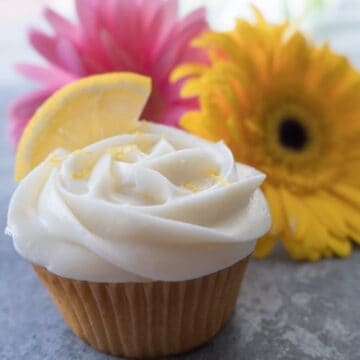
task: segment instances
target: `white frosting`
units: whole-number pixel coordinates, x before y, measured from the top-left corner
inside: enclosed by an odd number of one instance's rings
[[[153,280],[174,281],[191,279],[215,272],[231,265],[250,254],[253,250],[257,239],[269,230],[270,218],[265,199],[258,188],[265,176],[253,168],[235,163],[229,149],[222,143],[214,144],[172,128],[145,122],[139,122],[138,132],[109,138],[72,153],[60,149],[52,154],[20,183],[11,200],[8,216],[8,224],[6,232],[12,236],[16,250],[29,261],[43,266],[53,273],[73,279],[103,282],[149,281]]]

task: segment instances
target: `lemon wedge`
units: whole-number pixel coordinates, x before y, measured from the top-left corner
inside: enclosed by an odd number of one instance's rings
[[[99,140],[121,133],[130,132],[134,129],[146,103],[151,91],[151,80],[146,77],[132,73],[111,73],[91,76],[72,83],[64,87],[52,95],[38,110],[29,122],[23,133],[18,146],[15,165],[15,178],[18,182],[32,169],[44,160],[50,152],[57,148],[63,148],[69,151],[76,150]]]

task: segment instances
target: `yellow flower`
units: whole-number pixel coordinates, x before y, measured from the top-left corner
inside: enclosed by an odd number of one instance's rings
[[[182,119],[181,124],[186,130],[213,141],[223,139],[232,150],[237,160],[250,164],[262,170],[268,176],[263,188],[271,209],[273,224],[270,233],[259,241],[255,255],[263,257],[269,254],[278,239],[282,239],[285,247],[294,259],[317,260],[322,257],[346,256],[351,252],[352,240],[360,244],[360,75],[348,62],[346,58],[333,53],[326,44],[318,48],[288,23],[269,24],[255,8],[256,21],[252,23],[240,19],[233,31],[224,33],[208,32],[196,40],[194,44],[207,50],[210,60],[209,65],[189,64],[179,67],[173,74],[173,79],[187,78],[182,90],[183,97],[198,96],[201,110],[187,113]]]

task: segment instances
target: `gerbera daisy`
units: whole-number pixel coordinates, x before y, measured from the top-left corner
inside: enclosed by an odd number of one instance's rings
[[[346,58],[333,53],[326,44],[318,48],[288,23],[275,25],[267,22],[257,10],[255,23],[239,20],[233,31],[220,33],[208,32],[193,43],[207,51],[211,59],[211,65],[193,64],[183,65],[172,74],[174,79],[188,77],[181,94],[186,97],[199,96],[200,110],[186,113],[180,123],[185,129],[211,140],[224,140],[231,148],[238,161],[250,164],[264,171],[268,176],[263,188],[272,211],[273,225],[269,234],[259,241],[255,254],[259,257],[266,256],[272,249],[278,239],[282,239],[286,248],[293,258],[313,260],[334,255],[347,256],[351,251],[351,241],[360,242],[360,75],[348,62]]]
[[[190,47],[189,44],[194,37],[200,35],[207,27],[204,9],[200,8],[187,15],[183,20],[178,18],[178,0],[76,0],[78,23],[74,24],[50,9],[45,9],[45,16],[54,31],[52,35],[33,29],[29,31],[29,38],[33,48],[46,59],[48,64],[44,66],[21,64],[17,68],[25,76],[41,83],[41,89],[19,99],[10,107],[10,139],[16,144],[26,124],[35,111],[54,91],[72,81],[91,74],[116,71],[130,71],[144,74],[153,78],[152,94],[143,115],[147,119],[175,126],[182,113],[197,106],[195,99],[182,99],[179,95],[180,82],[170,83],[168,79],[170,72],[179,64],[190,61],[203,62],[205,58],[202,50]]]

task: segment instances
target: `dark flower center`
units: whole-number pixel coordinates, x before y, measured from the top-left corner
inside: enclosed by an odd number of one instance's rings
[[[308,135],[307,130],[300,121],[299,121],[294,117],[288,116],[290,117],[285,117],[282,121],[279,126],[278,132],[279,140],[282,145],[287,148],[295,151],[299,151],[304,148],[308,141]]]

